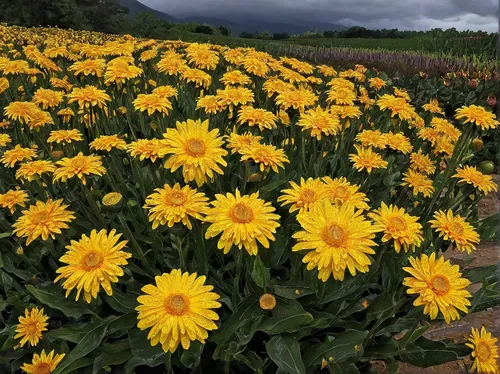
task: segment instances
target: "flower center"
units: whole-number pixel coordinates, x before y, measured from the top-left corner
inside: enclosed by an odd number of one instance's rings
[[[335,192],[338,198],[342,199],[346,199],[348,196],[348,189],[344,186],[337,186],[335,190]]]
[[[50,364],[46,363],[41,363],[36,366],[35,373],[33,374],[50,374],[51,372],[51,368]]]
[[[461,224],[456,222],[451,222],[449,226],[449,230],[454,234],[456,235],[460,235],[464,233],[464,229],[462,225]]]
[[[167,195],[167,203],[171,205],[178,206],[180,206],[184,204],[186,200],[186,197],[184,193],[179,191],[174,191]]]
[[[447,294],[450,289],[450,284],[449,280],[445,277],[441,275],[437,275],[432,278],[431,285],[435,294],[442,295]]]
[[[26,330],[29,335],[31,335],[35,334],[38,330],[38,322],[31,322],[26,326]]]
[[[45,224],[50,218],[49,214],[48,212],[44,210],[45,211],[41,211],[34,213],[31,219],[31,223],[35,225]]]
[[[243,203],[238,203],[232,207],[230,214],[234,222],[243,223],[248,223],[252,221],[254,217],[254,215],[253,211],[250,207]]]
[[[310,189],[306,189],[300,193],[300,200],[301,200],[307,203],[315,202],[316,200],[316,192]]]
[[[388,226],[398,231],[402,231],[406,229],[407,227],[406,223],[404,219],[400,217],[391,217],[388,222]]]
[[[86,167],[86,159],[83,158],[73,159],[72,165],[75,170],[80,171]]]
[[[479,342],[477,346],[476,347],[476,353],[479,360],[484,362],[489,360],[491,354],[491,350],[490,346],[487,343],[483,342]]]
[[[328,226],[323,230],[322,237],[325,242],[331,246],[337,247],[345,245],[347,238],[347,234],[345,230],[341,227],[334,223]]]
[[[181,315],[185,313],[186,312],[189,305],[189,302],[185,299],[183,295],[170,295],[165,299],[164,306],[165,310],[170,314],[175,315]]]
[[[103,256],[96,252],[89,252],[84,258],[84,263],[86,267],[90,270],[98,267],[102,264],[103,260]]]
[[[187,150],[186,148],[187,153],[191,155],[192,156],[197,157],[205,154],[206,148],[205,144],[202,140],[198,139],[189,139],[187,143]]]

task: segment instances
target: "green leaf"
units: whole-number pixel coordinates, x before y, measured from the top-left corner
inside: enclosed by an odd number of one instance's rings
[[[355,364],[339,364],[334,362],[328,364],[328,367],[330,371],[330,374],[359,374],[360,372],[356,366]]]
[[[293,332],[298,330],[301,326],[306,325],[312,321],[313,321],[313,316],[304,310],[300,304],[300,303],[295,300],[282,300],[278,299],[276,306],[271,312],[273,316],[264,318],[259,328],[261,330],[269,334],[279,334],[285,332]]]
[[[313,365],[320,365],[323,359],[329,360],[331,356],[334,362],[339,363],[343,363],[347,361],[354,361],[363,355],[363,342],[369,331],[348,330],[340,334],[333,336],[328,336],[326,340],[322,343],[317,344],[310,347],[305,351],[304,358],[304,363],[307,369],[308,368]]]
[[[109,366],[122,364],[130,359],[132,355],[131,352],[130,345],[128,340],[123,340],[112,344],[107,345],[102,348],[103,353],[102,353],[95,359],[93,367],[93,374],[96,374],[102,369]]]
[[[156,358],[160,356],[162,357],[166,354],[162,349],[160,344],[153,347],[150,344],[147,338],[148,332],[146,331],[141,331],[138,329],[133,329],[128,332],[128,339],[130,344],[132,355],[137,358],[142,359],[142,364],[150,366],[149,364],[156,360]]]
[[[112,296],[109,296],[105,293],[103,293],[102,297],[105,302],[109,305],[116,311],[122,313],[128,313],[136,310],[134,309],[138,304],[135,297],[131,297],[130,293],[127,295],[117,290],[113,290]]]
[[[91,323],[84,323],[86,324],[75,325],[77,326],[72,325],[48,331],[44,336],[48,341],[53,342],[59,339],[67,341],[74,343],[79,343],[83,339],[86,334],[92,330],[96,326]]]
[[[272,287],[275,295],[288,299],[296,299],[308,295],[314,294],[315,291],[301,283],[302,282],[294,281],[280,282],[276,280],[275,282],[279,282],[280,283],[275,283]]]
[[[259,287],[264,288],[269,284],[270,280],[270,272],[269,268],[266,267],[264,263],[261,259],[260,256],[257,255],[254,260],[253,266],[253,270],[251,274],[252,278]]]
[[[186,367],[193,369],[199,366],[200,361],[202,353],[205,345],[197,341],[191,344],[189,350],[182,351],[181,359],[181,363]]]
[[[295,339],[293,336],[283,336],[279,335],[274,337],[266,343],[266,351],[271,359],[278,367],[282,372],[293,374],[305,374],[305,368],[302,360],[299,343]]]
[[[449,349],[445,343],[437,341],[433,341],[420,337],[414,344],[407,346],[403,353],[399,356],[399,360],[419,367],[426,368],[432,366],[439,365],[451,361],[455,361],[459,359],[458,355],[453,350]]]
[[[0,239],[2,239],[12,236],[12,232],[3,232],[5,233],[0,233]]]

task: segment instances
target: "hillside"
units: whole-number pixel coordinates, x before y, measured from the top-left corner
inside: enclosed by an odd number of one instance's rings
[[[120,0],[120,5],[128,8],[129,10],[128,16],[135,17],[139,13],[145,12],[149,12],[153,13],[160,19],[166,20],[170,22],[180,22],[176,18],[171,16],[167,14],[153,9],[147,6],[136,0]]]

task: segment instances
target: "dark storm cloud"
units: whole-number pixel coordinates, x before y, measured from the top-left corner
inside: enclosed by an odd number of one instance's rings
[[[178,17],[196,15],[226,18],[237,15],[241,17],[263,19],[277,21],[299,21],[303,19],[345,24],[346,26],[359,25],[374,28],[426,29],[437,27],[445,28],[452,27],[459,29],[480,29],[490,31],[497,31],[498,25],[498,0],[319,0],[145,0],[141,0],[144,4]]]

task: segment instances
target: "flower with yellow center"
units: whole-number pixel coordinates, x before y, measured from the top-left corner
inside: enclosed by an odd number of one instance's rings
[[[75,129],[70,129],[72,130],[55,130],[51,131],[47,140],[48,143],[52,143],[55,142],[59,144],[60,143],[71,143],[74,141],[76,142],[83,141],[82,135],[79,130]]]
[[[326,85],[332,87],[332,89],[338,89],[343,88],[348,89],[354,91],[355,89],[355,84],[347,79],[337,77],[332,79]]]
[[[0,147],[3,147],[12,142],[11,137],[7,134],[0,134]]]
[[[13,339],[21,338],[18,344],[22,347],[29,342],[30,346],[36,346],[42,338],[42,332],[47,330],[48,323],[46,321],[50,318],[46,315],[44,315],[44,309],[32,308],[31,310],[25,309],[25,315],[19,317],[19,323],[16,327],[16,334]]]
[[[330,112],[335,115],[342,119],[348,118],[350,119],[354,118],[358,118],[360,117],[362,113],[358,107],[357,106],[343,105],[332,105],[330,108]]]
[[[318,278],[325,282],[333,275],[335,280],[344,280],[345,272],[347,268],[353,277],[358,272],[367,273],[372,260],[367,256],[376,252],[371,248],[377,245],[374,241],[376,229],[372,225],[362,214],[362,210],[355,210],[354,206],[346,204],[341,206],[332,205],[328,199],[325,199],[313,206],[309,211],[298,215],[297,218],[303,230],[292,235],[298,242],[292,249],[292,251],[308,250],[302,261],[307,264],[307,270],[318,269]]]
[[[82,61],[78,61],[72,64],[68,69],[68,71],[73,71],[75,76],[83,75],[85,76],[94,75],[98,77],[101,77],[104,70],[106,64],[106,60],[102,59],[87,59]]]
[[[430,141],[429,142],[433,145],[435,145],[437,141],[440,136],[440,132],[437,129],[426,127],[422,128],[418,131],[418,137],[424,140]]]
[[[282,109],[286,110],[291,107],[298,110],[302,112],[308,107],[312,106],[318,101],[318,97],[310,90],[303,88],[296,88],[292,87],[284,90],[279,93],[275,100],[276,104]]]
[[[256,163],[260,165],[260,171],[264,171],[265,169],[270,167],[273,171],[277,173],[279,172],[278,167],[285,168],[284,164],[290,162],[285,153],[283,149],[279,149],[272,145],[269,145],[257,143],[254,143],[246,147],[242,148],[238,151],[242,155],[241,159],[244,161],[251,160]]]
[[[291,124],[291,120],[289,115],[288,114],[285,110],[280,109],[277,114],[277,116],[281,122],[284,126],[288,126]]]
[[[232,154],[239,152],[244,148],[250,146],[254,144],[259,144],[263,137],[259,136],[253,135],[251,133],[247,132],[241,135],[240,135],[235,132],[233,132],[226,138],[227,148],[231,149]]]
[[[274,295],[269,293],[267,293],[260,296],[259,301],[259,305],[262,310],[273,310],[276,306],[276,299]]]
[[[404,154],[408,154],[412,151],[413,147],[409,139],[400,133],[395,133],[389,132],[384,136],[388,147],[392,149],[400,152]]]
[[[217,300],[221,297],[213,291],[213,286],[205,284],[206,276],[199,276],[195,273],[184,273],[179,269],[175,269],[170,272],[155,277],[155,284],[148,284],[142,288],[143,294],[137,298],[139,305],[135,308],[138,312],[138,326],[140,330],[150,329],[148,335],[151,345],[155,346],[160,343],[164,351],[173,353],[178,347],[180,342],[183,349],[189,349],[191,342],[197,340],[203,344],[208,336],[208,331],[217,330],[217,325],[213,322],[218,320],[219,316],[212,310],[222,307]]]
[[[226,255],[235,244],[240,250],[243,246],[250,255],[257,255],[258,251],[258,242],[265,248],[269,248],[269,240],[274,241],[275,239],[274,234],[280,225],[278,221],[280,217],[274,213],[275,209],[270,203],[259,198],[259,193],[257,192],[250,195],[241,195],[239,190],[237,189],[234,195],[230,193],[223,195],[219,194],[215,195],[216,200],[210,203],[214,206],[208,210],[205,221],[211,223],[205,234],[205,238],[209,239],[222,233],[217,245],[218,249],[222,249]]]
[[[91,142],[89,144],[91,150],[98,150],[110,152],[114,148],[120,150],[125,150],[127,147],[127,143],[121,138],[118,135],[114,134],[112,135],[103,135],[96,138]]]
[[[332,77],[337,75],[337,73],[333,67],[325,65],[321,65],[317,66],[318,71],[324,76],[327,77]]]
[[[463,119],[463,124],[469,123],[473,124],[479,127],[483,130],[493,129],[497,128],[500,124],[500,122],[495,119],[495,113],[489,112],[483,107],[475,105],[471,105],[469,106],[463,106],[456,110],[455,119]]]
[[[29,245],[32,241],[41,236],[43,240],[47,240],[50,236],[53,240],[56,234],[60,234],[62,229],[66,229],[70,228],[67,224],[75,219],[73,212],[66,209],[69,205],[63,205],[63,200],[55,200],[50,199],[46,202],[36,201],[35,205],[28,206],[28,210],[23,210],[21,215],[13,225],[14,230],[13,233],[20,237],[27,237],[26,245]]]
[[[138,139],[137,141],[131,142],[129,145],[128,143],[127,150],[133,158],[139,156],[140,161],[145,159],[149,159],[153,162],[155,162],[157,158],[161,158],[160,154],[163,146],[160,139]]]
[[[437,98],[433,98],[431,99],[430,99],[429,103],[423,105],[422,108],[426,111],[432,113],[444,115],[444,113],[443,111]]]
[[[0,207],[4,208],[8,208],[11,214],[14,213],[17,205],[22,206],[20,207],[25,207],[25,203],[29,200],[28,196],[26,192],[22,190],[9,190],[5,193],[0,195]]]
[[[219,101],[221,108],[229,107],[230,111],[234,106],[242,105],[246,105],[254,103],[254,93],[250,89],[242,87],[237,87],[227,86],[222,90],[217,90],[217,97]]]
[[[368,210],[369,208],[368,204],[369,200],[363,192],[359,192],[360,186],[349,183],[345,177],[342,177],[333,179],[330,177],[323,177],[322,179],[325,184],[326,190],[331,203],[340,206],[345,204],[354,206],[355,208],[363,210]]]
[[[311,136],[315,137],[321,141],[322,135],[330,136],[331,135],[336,135],[340,131],[341,127],[339,119],[333,114],[328,110],[322,109],[319,105],[314,109],[310,109],[305,112],[301,114],[297,125],[302,127],[302,131],[311,130]]]
[[[462,168],[458,168],[455,175],[452,176],[455,178],[459,178],[459,183],[465,183],[469,184],[473,186],[485,194],[487,194],[492,191],[498,191],[498,186],[493,181],[491,175],[486,175],[480,172],[476,167],[472,166],[465,166]]]
[[[168,74],[169,75],[176,75],[183,71],[187,68],[187,62],[183,59],[181,55],[180,55],[174,51],[166,51],[162,56],[160,60],[157,65],[159,72]]]
[[[189,63],[195,66],[200,69],[211,70],[215,70],[216,67],[219,61],[218,52],[210,50],[209,46],[204,44],[192,43],[186,49],[186,53]]]
[[[94,107],[103,108],[107,106],[107,101],[111,101],[111,97],[103,90],[99,89],[95,86],[91,85],[88,85],[84,87],[75,87],[68,95],[68,103],[77,102],[80,109]]]
[[[37,109],[30,114],[30,117],[28,121],[28,125],[30,129],[37,129],[49,124],[54,124],[53,119],[50,113],[39,109]]]
[[[254,126],[258,126],[261,131],[265,129],[272,129],[277,127],[276,125],[277,117],[273,113],[263,109],[255,108],[248,106],[244,106],[239,110],[238,115],[237,123],[242,124],[247,124],[251,127]]]
[[[433,154],[436,156],[440,156],[438,155],[443,154],[442,158],[448,158],[452,156],[454,149],[454,145],[450,138],[446,136],[440,136],[436,141],[436,143],[434,147]]]
[[[36,149],[29,148],[25,148],[21,147],[18,143],[14,148],[9,150],[5,151],[3,155],[0,160],[6,168],[7,167],[13,168],[17,162],[21,162],[27,160],[31,160],[37,157],[36,153]]]
[[[241,85],[243,86],[248,85],[252,83],[252,80],[245,74],[238,70],[234,70],[224,73],[220,80],[220,82],[224,84],[225,86],[232,85]]]
[[[189,82],[193,82],[197,88],[203,88],[208,89],[212,83],[212,79],[210,75],[203,71],[198,69],[193,69],[188,67],[184,67],[181,71],[181,75],[182,79],[189,83]]]
[[[143,70],[132,63],[125,61],[120,60],[118,61],[113,61],[113,60],[108,63],[104,76],[105,80],[105,84],[108,85],[115,83],[120,87],[121,85],[134,78],[136,78],[143,74]]]
[[[407,293],[411,295],[417,294],[418,296],[413,303],[414,306],[424,306],[424,314],[429,315],[432,320],[436,319],[440,311],[448,324],[453,320],[460,320],[460,315],[457,309],[468,314],[468,308],[471,304],[468,299],[473,296],[465,289],[470,285],[470,281],[461,277],[460,269],[458,265],[452,265],[449,260],[445,261],[443,255],[436,259],[436,254],[433,253],[429,256],[423,253],[419,258],[409,257],[411,267],[403,267],[404,270],[413,276],[404,278],[403,284],[408,287]]]
[[[107,295],[112,296],[112,283],[116,283],[124,273],[121,267],[127,265],[127,259],[131,257],[131,254],[121,250],[128,244],[126,240],[119,241],[122,234],[116,234],[116,230],[112,230],[108,233],[104,228],[100,231],[94,230],[90,233],[90,237],[84,234],[79,241],[72,240],[70,245],[66,246],[67,252],[60,258],[60,262],[68,264],[57,269],[58,277],[53,281],[55,283],[64,278],[62,286],[66,291],[65,297],[67,298],[71,291],[76,288],[77,292],[75,300],[78,301],[82,290],[84,298],[87,303],[91,302],[92,298],[96,298],[101,287],[103,288]]]
[[[16,172],[16,179],[24,179],[28,181],[31,181],[38,175],[40,178],[43,173],[53,173],[56,168],[52,162],[48,160],[34,160],[36,161],[31,161],[21,164]]]
[[[433,194],[435,189],[433,185],[433,181],[425,176],[425,175],[417,172],[411,169],[410,168],[407,172],[403,173],[403,181],[405,182],[400,185],[405,186],[410,186],[413,190],[413,194],[417,196],[420,192],[425,197],[429,197]]]
[[[153,94],[157,94],[161,97],[171,98],[172,97],[177,98],[178,94],[178,90],[174,87],[169,85],[163,85],[155,88],[152,92]]]
[[[435,171],[435,162],[430,159],[428,155],[423,154],[420,148],[417,153],[410,153],[410,168],[414,170],[423,174],[433,174]]]
[[[374,225],[379,231],[383,232],[382,242],[384,243],[393,240],[394,242],[394,248],[398,254],[402,247],[406,253],[410,250],[413,251],[421,245],[423,241],[422,230],[422,225],[416,221],[418,221],[418,217],[411,216],[405,212],[405,209],[391,205],[387,206],[383,201],[381,207],[368,215],[374,220]]]
[[[474,250],[475,250],[480,241],[479,235],[470,223],[466,222],[465,218],[458,215],[454,215],[451,209],[446,212],[441,210],[434,213],[434,220],[430,220],[431,227],[435,229],[441,237],[452,242],[456,247],[457,250],[462,251],[466,251],[470,254]]]
[[[353,162],[353,166],[359,171],[366,170],[369,174],[374,169],[380,168],[387,169],[388,161],[383,160],[382,156],[372,151],[372,147],[366,148],[355,145],[355,148],[358,154],[350,154],[349,159]]]
[[[431,121],[431,126],[441,133],[442,134],[448,137],[454,142],[456,142],[460,137],[462,133],[449,121],[443,118],[434,117]]]
[[[227,155],[227,151],[222,148],[223,142],[217,129],[209,131],[209,121],[193,120],[190,119],[185,122],[176,122],[176,129],[168,128],[161,143],[162,143],[161,155],[171,155],[165,163],[165,168],[169,169],[173,172],[182,167],[183,176],[186,183],[195,180],[198,186],[200,186],[207,182],[208,178],[212,180],[215,176],[215,173],[224,174],[219,165],[227,166],[227,162],[222,158]]]
[[[57,107],[64,99],[64,93],[59,91],[55,91],[50,89],[39,88],[34,94],[32,100],[35,104],[40,105],[44,110]]]
[[[4,115],[11,120],[15,120],[20,122],[21,124],[29,122],[32,118],[35,112],[39,111],[39,107],[33,102],[20,101],[9,102],[9,105],[5,106],[4,111]]]
[[[292,204],[290,208],[290,213],[299,210],[299,214],[304,211],[308,211],[311,207],[319,202],[323,199],[329,197],[325,187],[325,184],[319,179],[308,178],[307,181],[301,178],[300,185],[292,181],[290,183],[291,189],[285,189],[281,191],[282,195],[278,197],[277,202],[283,202],[282,206],[288,205]]]
[[[391,113],[391,117],[397,117],[402,120],[410,121],[413,117],[415,113],[414,108],[403,98],[392,96],[394,95],[384,94],[376,102],[380,109],[383,111],[389,110]]]
[[[288,89],[294,88],[294,86],[293,85],[283,81],[274,77],[271,77],[264,82],[262,89],[267,92],[268,97],[270,97],[274,95],[274,94],[278,94]]]
[[[71,90],[72,88],[72,84],[65,79],[57,78],[58,77],[53,77],[51,78],[50,79],[50,84],[55,88],[61,88],[65,90],[66,92]]]
[[[180,222],[191,230],[192,228],[190,217],[200,220],[202,220],[209,207],[207,198],[204,193],[200,192],[187,186],[181,188],[178,182],[172,187],[166,183],[162,188],[155,189],[155,192],[146,197],[146,202],[144,208],[149,210],[149,220],[152,224],[154,230],[160,225],[167,225],[172,228],[176,223]]]
[[[10,86],[9,81],[7,78],[1,77],[0,80],[0,94],[4,93]]]
[[[142,112],[147,111],[148,116],[156,112],[161,113],[166,116],[172,108],[172,104],[168,99],[157,94],[139,94],[133,103],[135,109]]]
[[[86,183],[86,175],[96,175],[101,176],[106,173],[106,169],[102,165],[101,156],[91,155],[86,156],[80,151],[78,155],[71,158],[64,158],[56,162],[57,169],[54,172],[54,181],[60,180],[64,182],[70,178],[77,176],[85,186]]]
[[[472,332],[468,338],[468,342],[464,344],[473,350],[472,355],[474,359],[470,372],[477,370],[478,373],[495,374],[500,372],[500,368],[498,364],[499,355],[498,352],[498,344],[497,346],[498,339],[495,337],[482,326],[480,332],[479,329],[472,328]]]
[[[375,77],[369,79],[369,85],[371,88],[375,88],[377,91],[386,86],[387,86],[387,83],[383,80],[377,77]]]
[[[74,111],[70,108],[63,108],[57,112],[58,117],[62,117],[64,123],[68,123],[70,120],[74,115]]]
[[[197,106],[196,109],[203,109],[206,114],[215,114],[221,111],[222,109],[220,102],[218,97],[214,95],[206,95],[204,96],[199,98],[197,102]]]
[[[30,374],[50,374],[55,371],[60,362],[64,358],[65,354],[55,354],[55,351],[53,350],[47,355],[44,350],[43,349],[40,355],[36,354],[33,355],[32,364],[25,363],[21,368],[25,373]]]
[[[385,134],[381,133],[380,130],[363,130],[362,132],[358,133],[355,139],[360,142],[363,147],[370,147],[382,149],[385,149],[387,145],[385,137]]]
[[[407,90],[403,88],[404,89],[400,89],[396,87],[394,89],[394,95],[398,97],[404,98],[406,101],[410,101],[411,100],[410,96],[407,91]]]
[[[248,57],[243,60],[243,65],[246,71],[247,72],[256,76],[263,78],[265,78],[267,74],[269,71],[269,67],[267,63],[256,57]]]

